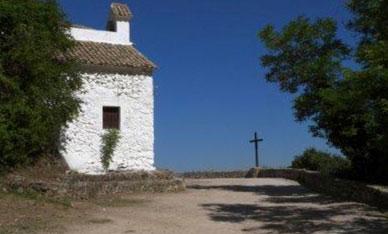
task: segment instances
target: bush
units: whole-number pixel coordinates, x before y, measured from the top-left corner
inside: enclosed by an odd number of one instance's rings
[[[303,152],[303,154],[295,156],[295,158],[292,163],[292,168],[309,170],[321,172],[323,174],[339,176],[343,177],[348,175],[350,167],[350,161],[345,158],[339,156],[333,155],[329,153],[320,151],[313,148],[309,148]]]
[[[119,131],[115,129],[110,129],[102,135],[102,139],[101,150],[100,149],[101,155],[101,162],[105,171],[108,171],[110,163],[112,162],[112,158],[117,145],[120,138]]]
[[[55,0],[0,0],[0,168],[7,169],[20,165],[26,165],[36,161],[43,156],[57,154],[63,142],[60,141],[60,135],[67,122],[71,120],[77,115],[79,108],[79,100],[73,94],[81,88],[82,81],[76,70],[76,64],[71,61],[58,61],[58,55],[66,53],[75,44],[67,34],[68,28],[64,15]]]

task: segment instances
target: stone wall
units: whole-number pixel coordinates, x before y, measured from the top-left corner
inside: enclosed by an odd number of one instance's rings
[[[78,95],[82,102],[81,111],[77,119],[70,123],[64,134],[67,141],[63,152],[62,153],[71,170],[88,174],[103,174],[104,170],[100,162],[101,135],[105,132],[102,126],[102,114],[103,106],[109,106],[120,107],[120,140],[113,156],[113,161],[110,166],[109,170],[154,170],[154,152],[153,79],[149,76],[135,75],[107,74],[90,74],[86,73],[81,75],[84,80],[83,89]]]
[[[177,192],[185,190],[185,186],[184,181],[175,177],[172,173],[168,172],[155,171],[151,172],[141,171],[133,171],[135,172],[117,173],[111,173],[103,175],[88,175],[75,173],[67,175],[62,179],[58,181],[52,181],[38,180],[20,176],[15,176],[13,175],[6,178],[4,185],[6,190],[22,193],[27,193],[31,192],[36,193],[52,198],[61,198],[84,199],[97,198],[101,196],[125,193],[152,192]]]
[[[196,172],[188,172],[180,174],[183,178],[199,179],[214,178],[244,178],[246,175],[246,171],[198,171]]]
[[[380,189],[375,186],[368,185],[360,182],[340,179],[322,175],[318,172],[294,169],[265,169],[253,168],[248,171],[228,171],[224,172],[220,171],[208,171],[183,173],[181,176],[185,178],[200,179],[223,178],[283,178],[293,180],[298,182],[302,185],[311,190],[320,193],[332,196],[336,198],[364,203],[383,209],[388,209],[388,191]]]
[[[375,186],[368,185],[360,182],[341,179],[323,175],[318,172],[292,169],[260,169],[258,173],[258,177],[273,178],[284,178],[297,181],[302,185],[312,190],[313,191],[329,195],[338,198],[365,203],[383,209],[388,209],[388,191],[376,188]]]

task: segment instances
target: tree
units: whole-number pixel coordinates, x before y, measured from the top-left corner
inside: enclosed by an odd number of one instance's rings
[[[310,130],[314,136],[323,137],[327,139],[329,143],[338,148],[351,160],[353,170],[359,178],[377,182],[388,182],[388,53],[388,2],[379,0],[350,0],[346,6],[353,12],[353,17],[347,27],[360,35],[357,47],[352,49],[337,37],[337,26],[335,21],[330,18],[313,20],[303,17],[299,17],[288,24],[279,33],[271,25],[264,28],[259,35],[269,52],[261,58],[263,66],[269,68],[266,78],[269,82],[275,82],[279,84],[282,91],[291,93],[295,95],[294,104],[295,115],[297,121],[311,120]],[[343,61],[350,59],[359,64],[360,68],[354,69],[344,66]]]
[[[350,164],[349,160],[339,156],[317,150],[314,148],[308,148],[300,155],[296,155],[292,163],[291,168],[304,169],[321,172],[323,174],[339,176],[343,176],[344,172],[348,172]]]
[[[81,87],[81,80],[76,71],[76,66],[73,61],[56,59],[73,47],[73,42],[67,33],[68,27],[63,13],[59,8],[57,2],[53,0],[1,0],[0,5],[0,167],[6,168],[30,163],[43,155],[56,152],[61,145],[60,137],[61,131],[66,125],[77,113],[79,109],[79,101],[73,93]]]

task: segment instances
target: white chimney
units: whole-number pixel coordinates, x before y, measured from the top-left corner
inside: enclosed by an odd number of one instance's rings
[[[133,17],[132,13],[129,8],[126,4],[116,3],[112,3],[111,6],[109,17],[107,24],[107,29],[108,31],[117,32],[119,37],[124,41],[128,41],[130,44],[130,21]]]
[[[78,41],[88,41],[113,44],[132,45],[130,38],[130,21],[132,17],[132,13],[126,4],[112,3],[106,28],[106,30],[97,30],[84,27],[80,27],[76,26],[71,27],[70,33],[73,38]]]

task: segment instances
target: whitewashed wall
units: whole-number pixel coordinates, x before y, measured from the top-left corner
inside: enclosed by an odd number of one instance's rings
[[[130,34],[130,26],[129,22],[119,21],[115,22],[116,26],[116,32],[111,31],[99,30],[83,28],[71,27],[69,33],[75,40],[80,41],[88,41],[104,43],[117,44],[128,45],[132,45]]]
[[[83,74],[84,80],[83,90],[78,95],[83,101],[81,112],[78,118],[70,124],[64,135],[67,139],[65,149],[62,153],[70,168],[81,173],[92,174],[99,174],[103,173],[103,169],[100,160],[101,135],[105,132],[102,127],[102,113],[103,106],[116,106],[120,107],[120,128],[121,138],[109,170],[154,170],[154,141],[153,110],[153,79],[149,76],[136,75],[136,76],[113,74]]]

